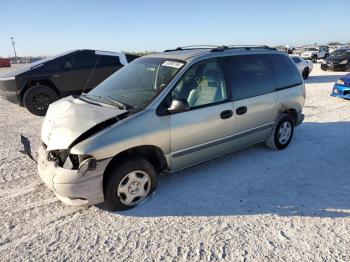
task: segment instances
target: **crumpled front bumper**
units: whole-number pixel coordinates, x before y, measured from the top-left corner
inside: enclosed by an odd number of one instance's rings
[[[350,86],[341,85],[337,84],[335,84],[332,91],[331,96],[337,97],[345,99],[350,99]]]
[[[104,201],[103,190],[103,173],[108,164],[110,159],[99,161],[97,161],[96,169],[87,171],[84,175],[79,175],[76,170],[65,169],[59,166],[57,162],[49,161],[47,157],[47,153],[44,148],[40,147],[38,161],[38,172],[41,179],[47,186],[48,188],[52,190],[61,201],[69,205],[76,206],[92,205],[100,203]]]

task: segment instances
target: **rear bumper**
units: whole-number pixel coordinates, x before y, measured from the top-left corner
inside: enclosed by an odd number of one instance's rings
[[[39,149],[38,166],[38,172],[41,179],[49,189],[53,191],[60,200],[65,203],[72,206],[81,206],[98,204],[104,201],[103,188],[103,173],[110,160],[110,159],[98,161],[95,169],[87,172],[82,176],[77,173],[77,170],[65,169],[61,167],[55,162],[48,160],[46,151],[42,148]]]
[[[335,84],[332,91],[331,96],[337,97],[345,99],[350,99],[350,86],[346,86],[337,84]]]

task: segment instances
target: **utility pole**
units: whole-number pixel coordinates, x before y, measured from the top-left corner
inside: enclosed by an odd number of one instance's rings
[[[9,38],[12,40],[12,44],[14,52],[16,63],[17,61],[17,56],[16,52],[15,47],[14,37]]]

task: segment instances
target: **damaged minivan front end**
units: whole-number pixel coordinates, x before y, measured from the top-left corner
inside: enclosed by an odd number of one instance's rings
[[[117,108],[102,106],[85,101],[81,98],[68,97],[50,105],[49,109],[43,123],[41,137],[42,141],[42,145],[39,150],[38,167],[38,172],[42,180],[56,195],[61,201],[67,204],[75,206],[90,205],[100,203],[104,201],[102,184],[103,180],[103,173],[112,158],[102,159],[95,159],[93,155],[75,154],[71,153],[72,149],[76,145],[88,138],[114,124],[129,115],[128,111]]]

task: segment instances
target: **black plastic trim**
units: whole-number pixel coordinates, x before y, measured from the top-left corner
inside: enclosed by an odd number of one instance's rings
[[[79,143],[94,135],[99,132],[112,125],[129,116],[131,114],[128,112],[126,112],[116,117],[111,118],[96,125],[89,129],[85,132],[83,133],[70,144],[69,148],[71,148],[78,144]]]
[[[302,85],[302,82],[298,83],[282,87],[276,88],[276,91],[279,91],[294,87],[301,85]]]
[[[231,141],[232,140],[238,139],[244,136],[249,135],[254,133],[259,132],[272,127],[273,125],[274,124],[269,124],[264,126],[263,126],[244,132],[228,137],[215,141],[205,144],[197,146],[193,148],[183,150],[172,155],[173,158],[181,157],[182,156],[198,151],[214,146]]]

